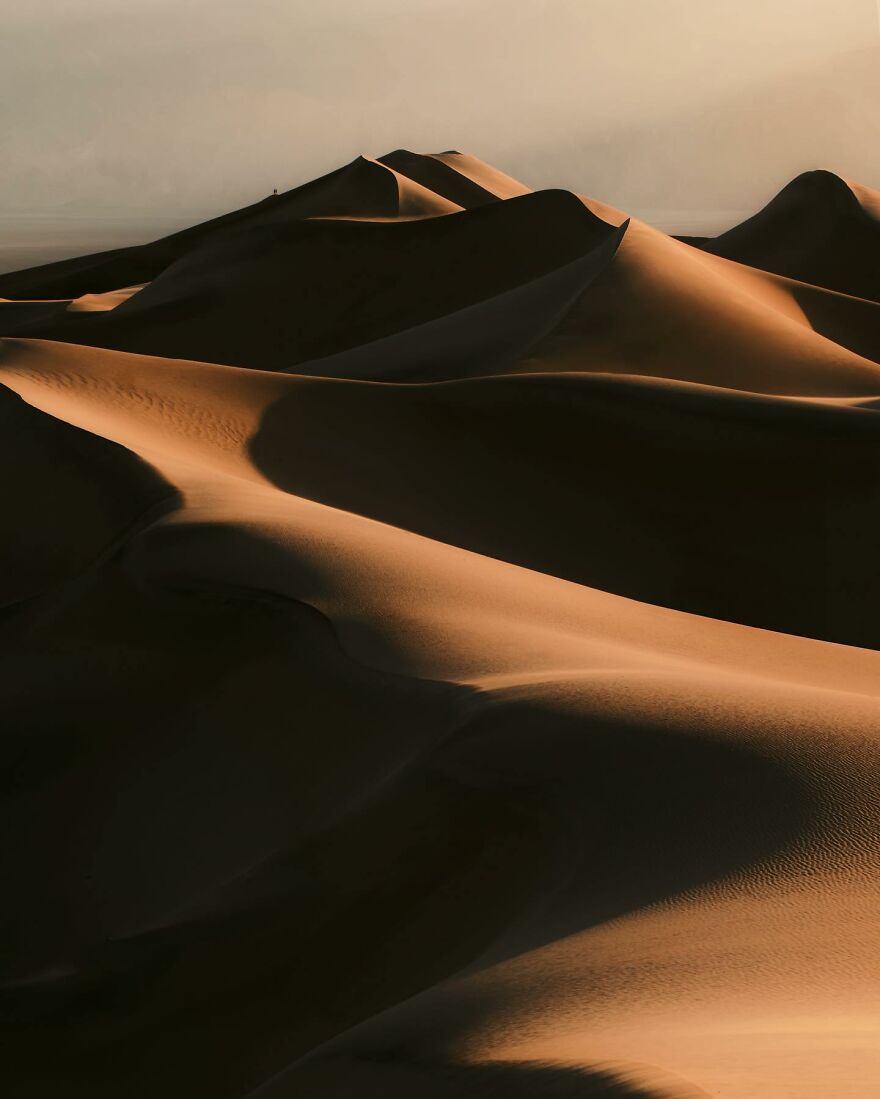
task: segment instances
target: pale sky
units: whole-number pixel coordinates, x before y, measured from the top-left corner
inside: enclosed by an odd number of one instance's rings
[[[533,186],[566,186],[663,221],[664,211],[689,211],[710,218],[755,208],[800,170],[823,166],[880,187],[880,25],[876,0],[322,0],[0,0],[0,216],[54,213],[168,215],[228,209],[304,181],[366,152],[377,155],[401,145],[425,152],[455,148],[479,155]]]

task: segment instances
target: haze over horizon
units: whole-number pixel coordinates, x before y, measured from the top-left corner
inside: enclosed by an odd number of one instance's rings
[[[174,218],[229,209],[320,175],[364,152],[379,155],[400,145],[424,151],[457,148],[474,153],[536,187],[575,188],[659,221],[683,214],[709,223],[752,211],[799,172],[820,166],[870,184],[880,183],[880,41],[876,0],[752,0],[722,3],[601,0],[465,4],[462,0],[376,0],[367,13],[349,0],[316,11],[312,5],[261,0],[244,7],[217,0],[87,0],[74,4],[38,0],[6,14],[1,86],[4,104],[5,170],[0,178],[0,214],[12,217]]]

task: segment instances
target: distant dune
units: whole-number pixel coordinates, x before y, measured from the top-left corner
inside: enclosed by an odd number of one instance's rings
[[[569,1097],[573,1099],[869,1099],[880,1085],[878,934],[880,690],[880,192],[821,171],[796,178],[762,211],[716,238],[675,239],[592,196],[531,189],[469,154],[393,151],[156,241],[0,275],[0,444],[6,536],[0,544],[4,653],[2,1066],[3,1092],[19,1099]]]
[[[875,301],[880,297],[880,265],[877,258],[880,247],[880,203],[877,192],[850,184],[829,172],[815,171],[800,176],[791,183],[758,214],[705,245],[707,251],[802,281]]]

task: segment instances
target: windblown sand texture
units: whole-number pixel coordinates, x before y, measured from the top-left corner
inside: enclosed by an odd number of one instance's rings
[[[12,1099],[444,1099],[457,1096],[672,1099],[867,1099],[880,1094],[878,920],[880,684],[880,194],[821,171],[798,177],[755,217],[715,239],[674,239],[590,197],[528,188],[472,156],[394,151],[159,241],[0,276],[3,620],[2,1091]]]

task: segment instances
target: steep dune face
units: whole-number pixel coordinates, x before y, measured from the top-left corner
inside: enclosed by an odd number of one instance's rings
[[[470,209],[491,203],[507,195],[500,195],[494,190],[484,186],[469,175],[460,172],[439,157],[415,153],[404,149],[398,149],[382,156],[380,162],[408,177],[466,209]]]
[[[89,265],[67,268],[58,301],[0,302],[0,387],[7,535],[2,548],[4,900],[0,1005],[4,1089],[24,1099],[209,1095],[218,1099],[505,1096],[864,1099],[878,1080],[877,875],[880,845],[876,794],[880,721],[876,304],[688,247],[593,201],[557,192],[531,194],[474,157],[404,154],[364,163],[337,180],[382,180],[390,202],[348,208],[280,199],[191,241],[136,294],[89,286]],[[33,300],[63,278],[53,269],[20,276]]]

